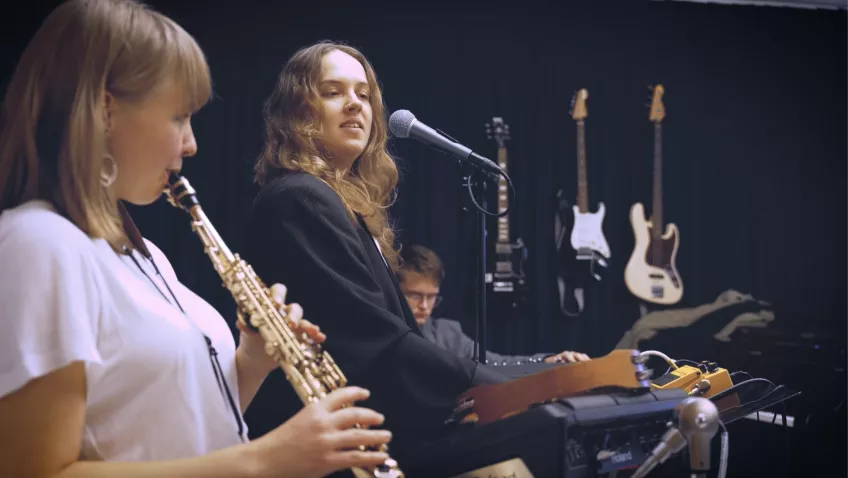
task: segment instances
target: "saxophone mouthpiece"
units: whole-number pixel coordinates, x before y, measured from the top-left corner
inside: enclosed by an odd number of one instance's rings
[[[188,212],[195,206],[200,206],[196,196],[196,192],[190,184],[188,180],[175,171],[171,171],[168,177],[168,183],[164,188],[164,193],[169,203],[173,206],[183,209]]]
[[[173,170],[169,172],[168,181],[168,185],[169,187],[175,185],[182,179],[178,171],[173,171]]]
[[[162,191],[169,203],[173,206],[177,207],[172,190],[174,186],[179,180],[180,178],[178,173],[174,171],[170,171],[168,176],[167,181],[163,186]]]

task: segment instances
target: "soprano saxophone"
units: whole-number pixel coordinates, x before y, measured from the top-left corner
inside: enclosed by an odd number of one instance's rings
[[[285,373],[287,378],[304,404],[315,402],[334,390],[346,386],[347,380],[331,356],[305,334],[298,336],[292,331],[266,286],[245,261],[230,251],[208,219],[201,207],[195,191],[188,181],[176,173],[171,173],[164,192],[170,204],[188,213],[192,219],[192,229],[201,238],[206,253],[223,282],[236,302],[239,321],[259,332],[264,340],[266,353],[276,361]],[[371,470],[352,468],[353,474],[358,478],[405,478],[395,459],[388,458],[385,462]],[[378,447],[359,447],[364,451],[380,451],[388,453],[388,446],[382,445]]]

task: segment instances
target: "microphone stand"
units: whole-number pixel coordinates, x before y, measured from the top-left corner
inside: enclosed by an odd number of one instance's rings
[[[477,209],[475,220],[475,229],[474,240],[476,244],[475,265],[474,269],[475,303],[475,336],[474,359],[481,363],[486,364],[487,334],[487,305],[486,296],[487,238],[486,215],[503,216],[511,207],[507,204],[507,209],[494,214],[489,213],[487,207],[487,180],[498,182],[501,175],[505,178],[509,186],[513,187],[508,175],[490,161],[476,155],[469,150],[467,154],[479,158],[474,161],[458,161],[464,171],[462,186],[466,188],[473,206]],[[490,168],[484,167],[486,163],[490,163],[498,172],[493,172]],[[438,132],[458,144],[458,142],[442,131]],[[476,186],[478,193],[473,192]]]
[[[475,340],[474,359],[481,363],[486,364],[487,336],[487,302],[486,295],[487,283],[486,279],[487,257],[487,231],[486,222],[487,200],[486,196],[487,188],[487,182],[486,177],[470,167],[466,167],[467,172],[463,176],[463,187],[468,189],[472,203],[476,202],[476,209],[474,221],[475,229],[473,240],[475,255],[473,272],[474,282]],[[476,194],[473,193],[476,187]]]

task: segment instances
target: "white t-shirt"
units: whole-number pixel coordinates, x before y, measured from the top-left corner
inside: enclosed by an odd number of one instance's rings
[[[235,416],[217,381],[203,333],[211,339],[235,403],[239,408],[234,337],[221,315],[204,300],[180,284],[167,258],[151,243],[145,240],[156,264],[189,317],[181,312],[149,261],[136,252],[135,257],[165,295],[161,295],[130,258],[116,254],[104,239],[93,240],[44,201],[31,201],[0,214],[0,378],[0,397],[14,392],[31,380],[79,360],[85,363],[87,390],[85,426],[82,438],[81,459],[123,461],[162,460],[201,455],[241,442]],[[246,424],[242,439],[247,440]]]

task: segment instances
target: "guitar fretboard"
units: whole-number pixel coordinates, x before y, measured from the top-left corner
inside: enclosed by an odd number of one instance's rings
[[[581,213],[588,213],[588,190],[586,166],[585,133],[585,121],[581,119],[577,121],[577,167],[578,187],[577,202],[578,208]]]
[[[655,134],[654,143],[653,200],[652,229],[651,233],[653,238],[658,240],[662,234],[663,226],[662,189],[662,146],[661,142],[662,138],[661,123],[654,123]]]
[[[498,183],[498,212],[502,213],[508,208],[508,187],[505,179],[501,176]],[[497,242],[506,244],[510,242],[508,214],[498,218],[498,227]],[[498,166],[505,172],[507,172],[507,151],[505,147],[498,147]]]

